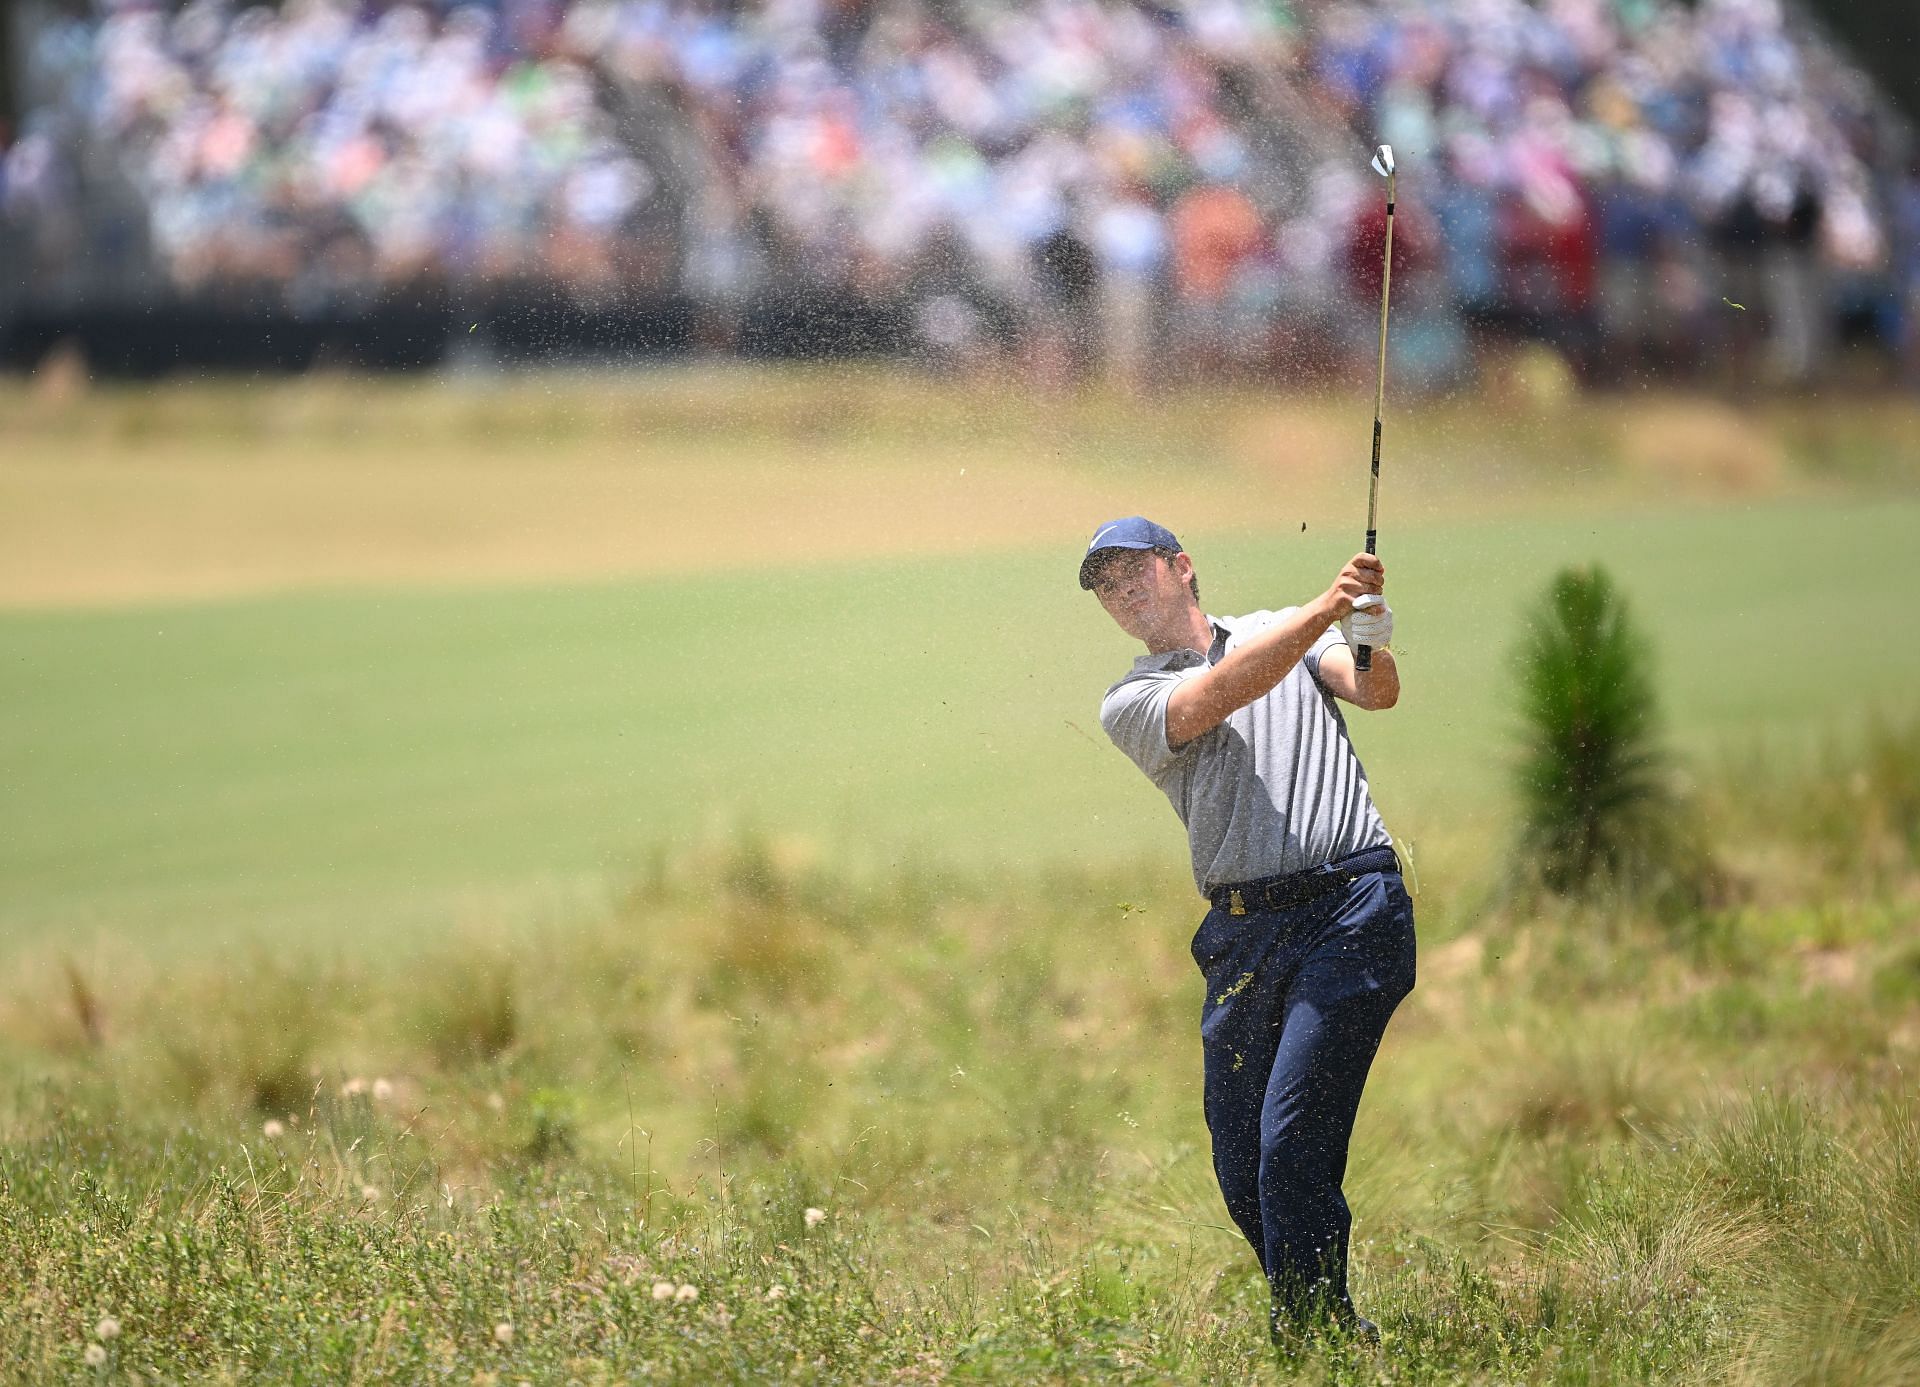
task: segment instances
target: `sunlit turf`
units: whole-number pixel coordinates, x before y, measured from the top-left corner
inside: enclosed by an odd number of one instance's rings
[[[1297,535],[1300,526],[1360,533],[1371,393],[1277,391],[1256,385],[1131,397],[1100,389],[1061,395],[994,378],[957,379],[873,368],[758,369],[709,363],[684,369],[437,379],[315,375],[283,380],[199,380],[69,391],[0,380],[0,606],[142,603],[315,587],[551,582],[730,571],[753,564],[915,557],[1047,544],[1129,509],[1162,516],[1181,534]],[[1497,365],[1482,388],[1450,396],[1390,398],[1381,514],[1389,536],[1415,523],[1573,513],[1624,501],[1745,500],[1859,489],[1911,495],[1920,474],[1920,399],[1781,395],[1736,402],[1694,395],[1637,392],[1538,402],[1503,386]]]
[[[1133,654],[1070,578],[1092,505],[1118,495],[1180,528],[1217,612],[1300,600],[1354,547],[1343,409],[1195,399],[1124,407],[794,375],[748,393],[708,379],[545,393],[541,380],[468,395],[347,381],[139,392],[61,406],[7,397],[0,443],[0,958],[0,1377],[300,1381],[1913,1382],[1920,1373],[1920,1126],[1906,1081],[1920,1057],[1920,964],[1912,911],[1920,828],[1919,655],[1897,601],[1919,578],[1911,458],[1889,448],[1905,409],[1776,407],[1767,429],[1723,405],[1604,400],[1518,423],[1439,402],[1393,475],[1384,534],[1408,696],[1399,710],[1351,720],[1419,888],[1421,983],[1388,1032],[1354,1139],[1355,1293],[1387,1331],[1382,1357],[1323,1343],[1275,1360],[1251,1254],[1223,1222],[1199,1111],[1192,895],[1172,813],[1098,732],[1097,695]],[[1676,919],[1503,901],[1509,652],[1522,611],[1554,570],[1605,563],[1660,649],[1659,688],[1727,894]],[[673,540],[628,570],[629,524],[655,505]],[[956,485],[986,452],[1002,468],[984,502]],[[23,610],[36,601],[119,601],[114,610]],[[152,595],[255,593],[189,605]]]
[[[1182,872],[1178,826],[1160,798],[1105,741],[1095,717],[1100,692],[1135,653],[1072,581],[1077,533],[1059,546],[915,561],[821,562],[726,575],[558,588],[295,595],[161,608],[0,614],[1,933],[133,931],[152,938],[254,929],[355,931],[574,899],[629,878],[648,855],[748,825],[803,838],[859,871],[911,860],[992,870],[1147,859]],[[1890,637],[1884,594],[1920,589],[1919,502],[1800,501],[1407,526],[1384,537],[1406,694],[1396,711],[1350,719],[1392,827],[1422,862],[1455,881],[1485,871],[1503,838],[1513,704],[1508,653],[1528,599],[1559,565],[1600,561],[1618,575],[1660,652],[1658,680],[1676,747],[1698,764],[1757,745],[1792,752],[1848,731],[1875,705],[1902,707],[1920,679],[1920,643]],[[1188,535],[1210,610],[1282,605],[1318,590],[1349,551],[1343,536]]]

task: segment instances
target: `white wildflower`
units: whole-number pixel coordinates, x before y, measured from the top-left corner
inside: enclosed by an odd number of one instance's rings
[[[95,1330],[96,1337],[103,1341],[110,1341],[120,1336],[121,1326],[116,1317],[108,1316],[102,1318],[98,1323]]]
[[[504,1347],[512,1344],[514,1336],[514,1326],[509,1322],[503,1321],[495,1324],[493,1331],[493,1339],[499,1345]]]
[[[679,1303],[690,1303],[698,1299],[699,1292],[696,1286],[682,1283],[674,1292],[674,1300]]]
[[[83,1360],[87,1366],[96,1368],[105,1364],[107,1357],[107,1351],[102,1345],[95,1343],[89,1343],[83,1353]]]
[[[372,1096],[376,1101],[385,1102],[392,1098],[394,1090],[393,1082],[381,1076],[372,1082]]]
[[[377,1186],[370,1184],[361,1186],[360,1195],[364,1202],[371,1203],[378,1202],[382,1196],[382,1192]]]
[[[815,1227],[826,1220],[827,1214],[823,1209],[816,1207],[808,1207],[804,1213],[805,1225],[809,1228]]]
[[[778,1302],[786,1298],[788,1293],[785,1287],[779,1284],[769,1285],[765,1293],[764,1299],[769,1302]]]
[[[342,1086],[341,1093],[343,1097],[350,1098],[359,1096],[367,1092],[368,1084],[364,1078],[356,1076],[348,1079]]]
[[[665,1281],[658,1281],[653,1284],[651,1294],[654,1301],[664,1301],[672,1299],[675,1293],[675,1288],[673,1283]]]
[[[276,1118],[269,1118],[262,1125],[263,1136],[270,1141],[279,1141],[285,1134],[286,1128],[284,1123]]]

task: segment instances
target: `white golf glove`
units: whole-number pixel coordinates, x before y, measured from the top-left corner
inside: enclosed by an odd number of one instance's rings
[[[1355,600],[1353,613],[1340,621],[1341,632],[1350,647],[1365,646],[1375,649],[1384,649],[1390,645],[1393,631],[1393,615],[1383,596],[1368,594]]]

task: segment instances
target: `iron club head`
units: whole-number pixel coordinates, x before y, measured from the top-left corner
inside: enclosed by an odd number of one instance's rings
[[[1371,161],[1371,166],[1376,173],[1383,177],[1391,178],[1395,172],[1395,163],[1393,153],[1389,144],[1380,144]]]

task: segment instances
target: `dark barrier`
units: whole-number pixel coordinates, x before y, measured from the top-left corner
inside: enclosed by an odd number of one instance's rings
[[[150,378],[181,370],[242,371],[297,371],[311,366],[320,352],[326,325],[301,320],[283,311],[234,309],[214,304],[180,302],[139,306],[80,306],[55,312],[29,307],[10,321],[0,346],[0,364],[10,369],[32,369],[51,349],[68,344],[78,348],[93,373],[113,377]]]
[[[556,288],[522,283],[470,302],[475,305],[455,326],[459,333],[485,332],[487,347],[504,363],[528,365],[550,360],[620,360],[683,354],[693,347],[697,313],[696,304],[684,298],[623,299],[583,305]]]
[[[686,354],[715,335],[702,336],[702,308],[689,298],[660,296],[581,303],[556,286],[526,283],[457,294],[439,286],[404,290],[364,306],[302,315],[282,304],[234,296],[172,299],[143,305],[26,306],[0,327],[0,369],[31,370],[55,347],[70,342],[82,352],[91,372],[108,377],[153,378],[176,372],[297,372],[321,365],[397,372],[437,367],[470,338],[484,355],[504,365],[643,359]],[[752,358],[790,360],[905,354],[914,347],[913,318],[907,304],[814,294],[781,294],[746,303],[723,336],[734,351]]]
[[[449,348],[449,335],[454,329],[454,313],[443,295],[429,295],[409,300],[378,303],[366,311],[329,323],[318,360],[323,363],[375,370],[414,370],[435,367],[445,361]]]
[[[458,297],[438,286],[403,291],[363,306],[300,314],[282,304],[238,297],[178,298],[144,304],[24,305],[0,326],[0,369],[31,370],[53,349],[69,342],[83,354],[90,371],[103,377],[154,378],[177,372],[296,372],[320,366],[399,372],[442,366],[463,339],[478,333],[485,352],[505,365],[683,355],[694,346],[698,312],[689,299],[661,297],[582,304],[546,285],[523,284]],[[872,333],[861,332],[848,349],[871,350]]]
[[[745,356],[765,359],[794,360],[904,354],[914,347],[912,315],[904,304],[819,294],[788,294],[764,299],[748,304],[739,324],[738,350]]]
[[[0,333],[0,367],[31,370],[51,349],[68,342],[79,349],[93,373],[110,377],[153,378],[179,371],[234,372],[297,372],[322,364],[381,370],[418,369],[437,365],[446,358],[453,319],[444,298],[418,297],[374,304],[357,311],[303,316],[283,306],[235,299],[181,299],[138,305],[84,305],[57,309],[29,304]]]

